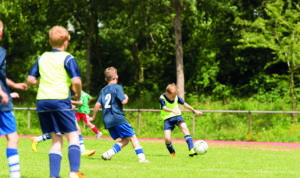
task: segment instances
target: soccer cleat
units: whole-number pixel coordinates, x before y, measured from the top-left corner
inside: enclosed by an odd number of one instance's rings
[[[101,157],[102,157],[103,160],[111,160],[112,158],[111,154],[110,156],[108,152],[104,152],[106,153],[103,153]]]
[[[189,156],[192,157],[198,154],[195,152],[194,148],[193,147],[189,152]]]
[[[100,132],[96,134],[96,139],[100,139],[102,135],[102,132]]]
[[[86,178],[86,176],[84,176],[84,174],[80,172],[71,172],[70,171],[69,178]]]
[[[176,154],[175,153],[171,153],[172,158],[173,157],[176,157]]]
[[[38,142],[36,142],[35,137],[33,137],[31,138],[32,144],[32,150],[33,152],[37,152],[37,148]]]
[[[80,155],[87,156],[89,156],[87,157],[94,155],[96,151],[97,150],[87,150]]]

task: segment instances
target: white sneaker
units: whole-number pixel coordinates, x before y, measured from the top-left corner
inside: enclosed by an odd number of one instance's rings
[[[100,139],[102,135],[102,132],[98,132],[100,133],[96,134],[96,139]]]
[[[108,152],[104,152],[106,153],[103,153],[101,157],[102,157],[103,160],[111,160],[112,158],[112,157]]]

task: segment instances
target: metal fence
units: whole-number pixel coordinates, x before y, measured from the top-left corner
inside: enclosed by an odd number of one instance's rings
[[[251,111],[233,110],[200,110],[201,112],[206,113],[222,113],[227,114],[229,113],[248,114],[248,134],[251,134],[251,118],[252,114],[300,114],[300,111]],[[138,124],[138,132],[140,132],[141,124],[141,112],[160,112],[160,110],[158,109],[124,109],[125,112],[138,112],[138,116],[137,120]],[[35,111],[37,109],[35,108],[23,108],[19,107],[21,108],[14,108],[14,110],[20,110],[27,111],[27,126],[29,130],[31,126],[31,111]],[[192,134],[194,137],[195,133],[195,114],[193,113],[192,119],[193,117],[192,124]],[[190,112],[192,111],[186,110],[182,111],[183,112]],[[99,109],[99,111],[102,111],[102,109]],[[92,110],[94,109],[89,109]],[[85,129],[85,124],[84,127]]]

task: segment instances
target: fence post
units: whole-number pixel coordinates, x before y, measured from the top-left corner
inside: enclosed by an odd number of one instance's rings
[[[251,132],[251,111],[248,111],[248,133],[250,136]]]
[[[138,133],[140,133],[140,109],[138,109]]]
[[[31,125],[30,121],[31,121],[30,117],[31,113],[30,112],[30,108],[26,109],[28,110],[27,118],[28,116],[27,120],[28,118],[28,129],[30,129],[30,125]]]
[[[194,138],[195,135],[195,113],[193,113],[193,129],[192,132]]]

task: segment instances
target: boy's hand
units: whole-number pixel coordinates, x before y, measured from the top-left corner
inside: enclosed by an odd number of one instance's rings
[[[95,119],[94,116],[88,118],[89,121],[93,121]]]
[[[72,110],[76,110],[76,106],[72,104]]]
[[[1,92],[0,96],[2,99],[1,104],[7,104],[9,101],[8,95],[4,92]]]
[[[14,88],[23,90],[27,90],[28,87],[27,84],[23,83],[16,83],[14,87]]]
[[[204,114],[200,111],[196,111],[195,109],[195,114],[200,115]]]
[[[10,92],[10,96],[13,98],[19,98],[19,94],[15,92],[11,93]]]
[[[173,109],[172,113],[176,115],[179,115],[181,113],[177,111],[175,111]]]

